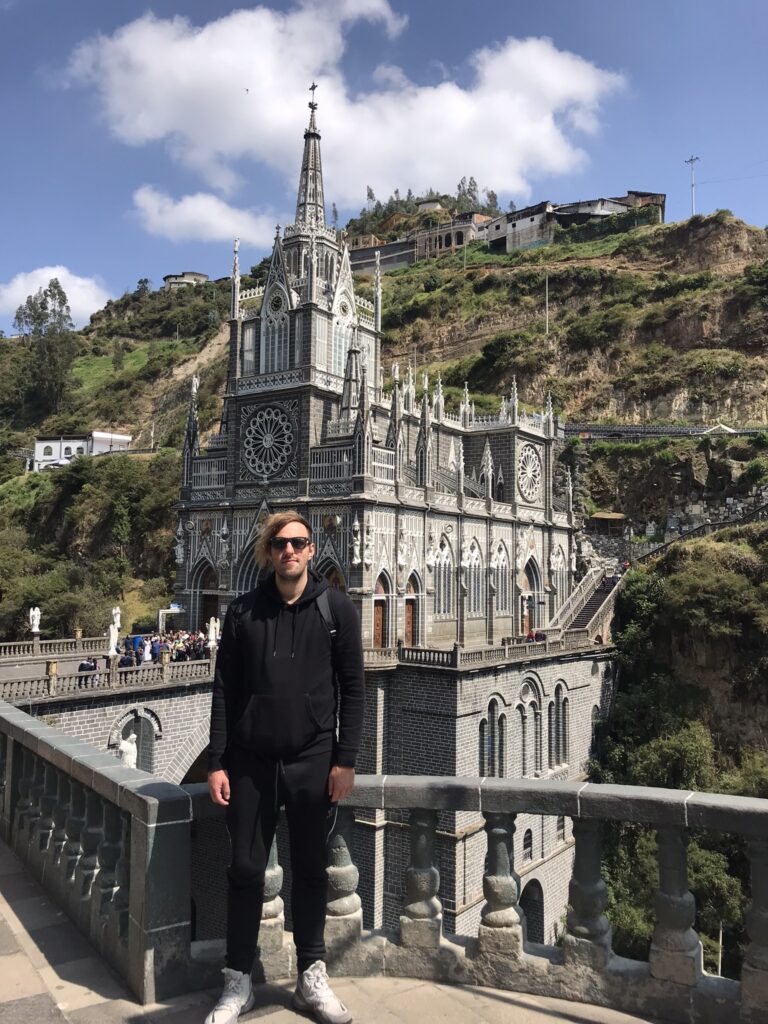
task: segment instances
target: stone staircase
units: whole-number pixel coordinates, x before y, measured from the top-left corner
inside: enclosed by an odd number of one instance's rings
[[[592,595],[568,626],[566,632],[586,628],[618,585],[619,577],[606,577],[600,582]]]

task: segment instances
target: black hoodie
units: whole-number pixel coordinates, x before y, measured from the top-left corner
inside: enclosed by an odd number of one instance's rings
[[[270,757],[281,758],[295,756],[324,732],[334,732],[338,709],[339,727],[335,764],[354,767],[362,728],[364,701],[364,677],[360,621],[354,605],[344,593],[328,588],[326,579],[309,569],[307,585],[296,603],[287,604],[278,591],[273,574],[255,589],[234,600],[226,613],[217,659],[213,689],[209,753],[209,772],[227,767],[229,749],[236,745]],[[326,588],[338,634],[333,642],[315,599]],[[341,703],[337,710],[335,678]]]

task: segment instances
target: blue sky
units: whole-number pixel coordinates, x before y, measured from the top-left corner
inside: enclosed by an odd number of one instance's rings
[[[395,188],[453,190],[463,173],[519,204],[621,194],[627,187],[667,192],[669,221],[690,213],[689,172],[684,158],[697,154],[697,210],[704,212],[724,206],[754,225],[768,224],[768,144],[765,133],[767,5],[759,0],[646,0],[641,5],[615,0],[418,0],[310,0],[238,5],[220,0],[120,0],[0,0],[0,125],[4,146],[0,200],[0,328],[9,331],[16,305],[57,270],[80,323],[109,296],[119,295],[146,275],[158,287],[164,274],[193,268],[219,277],[229,272],[232,236],[241,236],[241,262],[247,267],[267,252],[276,222],[291,222],[310,80],[317,80],[327,202],[336,201],[342,220],[364,205],[367,184],[383,199]]]

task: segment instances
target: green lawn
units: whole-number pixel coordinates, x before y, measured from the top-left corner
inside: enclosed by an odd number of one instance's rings
[[[118,372],[114,368],[111,355],[96,356],[91,355],[79,357],[72,365],[72,376],[80,382],[84,391],[93,391],[102,386],[107,380]],[[148,360],[148,353],[149,343],[139,343],[133,351],[126,352],[124,356],[124,367],[120,373],[136,373],[145,366]]]

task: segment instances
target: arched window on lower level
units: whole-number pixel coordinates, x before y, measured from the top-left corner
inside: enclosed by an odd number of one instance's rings
[[[524,834],[523,845],[523,862],[531,862],[533,858],[533,835],[531,829],[527,829]]]
[[[43,457],[52,457],[53,453],[52,445],[46,445],[43,449]]]

